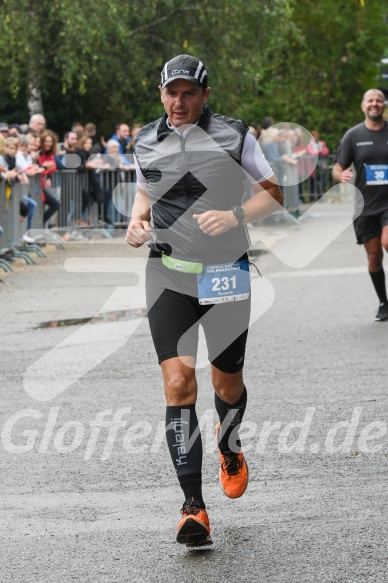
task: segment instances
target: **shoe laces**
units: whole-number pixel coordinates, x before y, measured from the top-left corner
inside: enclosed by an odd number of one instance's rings
[[[203,508],[194,505],[194,499],[193,499],[189,502],[185,502],[181,510],[182,515],[193,515],[197,516]]]
[[[197,516],[199,513],[201,509],[196,507],[190,506],[184,506],[181,511],[182,515],[188,515],[186,516],[193,515]]]
[[[221,465],[221,469],[229,475],[237,475],[241,469],[242,465],[242,461],[237,454],[223,454],[224,459]]]

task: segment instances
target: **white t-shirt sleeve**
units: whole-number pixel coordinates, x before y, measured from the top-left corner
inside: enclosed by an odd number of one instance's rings
[[[273,175],[273,171],[270,165],[266,159],[262,150],[259,144],[253,135],[249,131],[245,137],[241,157],[241,165],[247,174],[247,178],[250,183],[261,182],[269,178]]]
[[[144,190],[147,190],[147,181],[142,172],[137,159],[136,155],[134,153],[134,162],[136,170],[136,180],[137,186]]]

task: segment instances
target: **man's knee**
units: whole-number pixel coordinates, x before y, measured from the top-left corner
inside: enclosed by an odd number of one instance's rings
[[[381,247],[377,249],[371,249],[367,250],[367,254],[369,266],[369,270],[372,271],[376,271],[380,270],[382,266],[383,256],[383,251]]]
[[[196,402],[197,390],[197,385],[194,373],[194,371],[184,371],[180,368],[173,370],[169,370],[167,374],[164,375],[164,381],[167,404],[173,406],[192,404]]]
[[[228,403],[233,404],[238,401],[244,389],[242,370],[236,373],[224,373],[218,370],[214,366],[212,373],[212,384],[219,398]]]
[[[369,271],[373,272],[380,271],[382,268],[382,259],[383,259],[382,255],[380,256],[368,257],[368,265]]]

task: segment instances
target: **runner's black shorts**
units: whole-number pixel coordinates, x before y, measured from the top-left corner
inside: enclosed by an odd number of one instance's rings
[[[354,227],[358,244],[363,244],[373,238],[381,237],[382,229],[383,227],[388,225],[388,210],[375,215],[367,216],[361,216],[357,217],[354,221]]]
[[[174,272],[163,265],[160,254],[152,250],[146,268],[146,291],[148,316],[151,333],[159,362],[178,356],[190,356],[197,358],[199,323],[203,326],[208,352],[208,359],[216,368],[226,373],[235,373],[243,369],[250,314],[250,299],[213,305],[200,305],[197,297],[197,275]]]

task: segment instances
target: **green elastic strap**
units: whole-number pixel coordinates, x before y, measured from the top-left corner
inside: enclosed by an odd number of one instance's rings
[[[176,259],[170,256],[168,256],[163,253],[162,256],[162,261],[165,266],[170,269],[176,271],[184,273],[198,274],[202,274],[203,270],[203,263],[189,262],[185,261]]]

